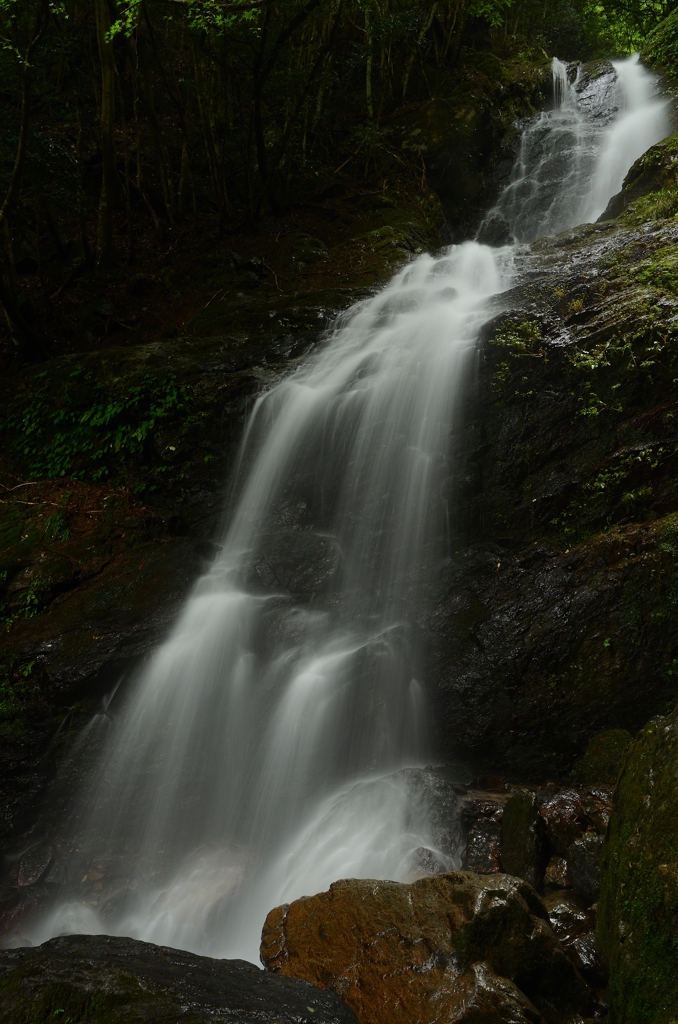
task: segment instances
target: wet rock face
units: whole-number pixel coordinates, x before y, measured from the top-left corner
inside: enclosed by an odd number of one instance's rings
[[[628,759],[616,789],[609,829],[603,850],[597,932],[598,945],[610,971],[609,997],[611,1018],[617,1024],[673,1024],[678,1006],[678,974],[676,970],[676,923],[678,916],[678,803],[676,798],[678,774],[678,714],[674,711],[670,716],[653,720],[642,729],[630,748]]]
[[[442,757],[526,781],[566,780],[594,734],[609,730],[634,732],[676,696],[672,664],[678,653],[678,607],[669,596],[678,586],[674,553],[678,526],[675,480],[677,444],[675,378],[677,361],[675,263],[678,258],[678,231],[672,218],[640,226],[617,223],[586,226],[534,244],[515,289],[497,298],[497,314],[486,326],[464,390],[467,400],[451,439],[448,503],[453,532],[447,555],[430,575],[429,612],[421,622],[429,653],[428,678]]]
[[[589,833],[580,839],[573,842],[568,851],[567,860],[567,868],[573,887],[582,897],[589,904],[597,901],[600,894],[600,862],[603,843],[603,836]]]
[[[530,883],[540,892],[550,893],[563,889],[573,890],[583,907],[587,908],[598,899],[600,880],[600,856],[603,839],[609,820],[613,787],[601,785],[578,789],[551,784],[541,787],[513,786],[495,778],[492,783],[503,782],[503,789],[485,792],[457,786],[459,810],[465,843],[462,853],[462,867],[477,874],[510,873]]]
[[[594,907],[587,909],[582,901],[575,893],[561,890],[546,895],[543,900],[554,932],[585,979],[594,987],[599,988],[606,986],[608,976],[597,949],[595,934],[596,915]]]
[[[485,878],[462,871],[422,879],[409,885],[371,880],[351,880],[334,883],[328,891],[270,911],[262,933],[261,958],[268,970],[291,977],[301,977],[334,990],[354,1010],[362,1024],[451,1021],[466,1024],[487,1019],[516,1022],[539,1021],[541,1013],[556,1024],[578,1014],[587,1015],[593,1008],[589,991],[553,933],[543,905],[530,885],[504,874]]]
[[[131,939],[102,936],[69,936],[52,939],[41,946],[0,952],[0,1024],[15,1024],[30,1020],[82,1020],[112,1024],[139,1022],[174,1024],[178,1020],[294,1024],[307,1021],[317,1024],[356,1024],[355,1014],[330,991],[322,991],[303,981],[274,977],[243,961],[216,960]]]

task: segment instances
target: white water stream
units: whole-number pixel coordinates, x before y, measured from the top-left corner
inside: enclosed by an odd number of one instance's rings
[[[174,630],[141,674],[109,734],[99,768],[83,800],[77,841],[105,877],[108,863],[125,863],[128,881],[113,914],[103,918],[89,905],[73,903],[58,906],[26,935],[33,942],[68,931],[109,931],[218,956],[240,956],[256,962],[263,917],[275,904],[324,889],[338,877],[385,877],[403,881],[427,872],[422,849],[448,869],[460,862],[435,847],[428,812],[401,767],[426,763],[429,752],[427,709],[413,622],[421,606],[421,568],[439,555],[447,524],[442,485],[449,474],[448,441],[466,364],[493,297],[511,284],[517,250],[467,242],[438,257],[423,255],[399,272],[380,293],[343,315],[319,352],[257,402],[243,441],[238,501],[219,558],[195,588]],[[654,98],[655,82],[634,59],[584,84],[568,84],[567,69],[553,62],[558,104],[525,130],[513,178],[492,214],[503,217],[520,242],[600,214],[638,154],[666,133],[663,108]]]
[[[643,68],[636,57],[603,65],[592,72],[568,66],[554,58],[552,65],[555,105],[532,120],[522,133],[518,156],[509,182],[481,228],[480,237],[504,234],[516,242],[529,242],[540,236],[555,234],[579,224],[595,221],[602,215],[610,198],[618,192],[631,165],[651,146],[666,136],[670,130],[667,98],[657,95],[656,79]]]

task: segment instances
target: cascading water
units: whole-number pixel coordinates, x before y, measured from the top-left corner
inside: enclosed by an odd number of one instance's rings
[[[493,297],[509,286],[520,251],[468,242],[436,258],[425,254],[401,271],[383,291],[343,316],[319,353],[257,402],[241,449],[239,496],[219,560],[197,585],[172,634],[141,675],[115,725],[74,827],[74,872],[84,863],[115,864],[123,882],[107,919],[73,902],[56,908],[28,935],[34,942],[65,931],[111,931],[220,956],[257,957],[260,928],[269,908],[347,876],[407,879],[427,872],[422,849],[446,869],[459,866],[453,852],[436,849],[428,806],[404,767],[424,763],[429,751],[426,704],[413,622],[421,606],[423,568],[437,556],[445,532],[444,479],[449,475],[448,440],[466,363]],[[579,223],[581,209],[601,212],[636,156],[665,133],[664,109],[654,97],[654,82],[635,60],[617,63],[614,72],[570,85],[566,66],[554,60],[555,108],[527,126],[514,174],[491,217],[503,217],[518,241]],[[615,116],[618,87],[626,97],[625,113]]]
[[[98,861],[106,851],[127,862],[138,887],[118,926],[147,939],[203,951],[256,958],[262,919],[275,902],[324,888],[341,874],[403,878],[417,876],[416,850],[425,849],[450,868],[459,862],[435,849],[423,804],[410,799],[408,777],[383,777],[426,758],[428,735],[417,648],[411,636],[421,576],[442,521],[441,483],[448,474],[445,452],[465,355],[486,315],[486,302],[507,281],[510,258],[470,241],[437,259],[425,255],[406,268],[379,294],[351,312],[316,358],[258,401],[241,452],[244,485],[219,560],[199,583],[173,633],[139,681],[87,801],[95,806],[82,828]],[[97,928],[97,923],[69,906],[46,927]]]
[[[534,119],[523,132],[516,161],[508,184],[481,226],[479,239],[525,242],[556,233],[581,223],[592,222],[602,215],[610,198],[620,190],[626,173],[638,157],[669,132],[668,100],[657,95],[656,79],[643,68],[636,55],[628,60],[612,62],[593,73],[583,71],[581,66],[572,69],[554,57],[552,64],[554,106]]]

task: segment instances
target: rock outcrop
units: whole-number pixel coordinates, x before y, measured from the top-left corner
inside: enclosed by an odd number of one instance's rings
[[[567,779],[593,734],[610,729],[634,732],[676,696],[673,662],[677,655],[676,493],[674,488],[677,442],[675,406],[678,227],[664,212],[662,194],[644,209],[642,225],[619,222],[582,227],[535,243],[515,289],[497,298],[497,314],[485,329],[466,385],[467,407],[452,440],[448,504],[453,533],[448,556],[431,574],[429,613],[421,624],[429,654],[428,675],[443,756],[524,781]],[[669,165],[673,159],[668,142],[662,151]]]
[[[655,719],[643,728],[632,745],[615,794],[610,826],[603,850],[601,895],[598,907],[598,945],[610,971],[610,1015],[615,1024],[674,1024],[678,1007],[678,974],[676,970],[676,930],[678,917],[678,712],[667,717]]]
[[[176,1020],[276,1024],[357,1024],[353,1012],[330,991],[322,991],[305,982],[274,977],[241,960],[217,960],[130,939],[105,936],[68,936],[53,939],[36,948],[23,948],[0,952],[0,1024],[25,1024],[29,1021],[85,1021],[99,1024],[176,1024]]]
[[[261,959],[270,972],[307,980],[335,991],[355,1012],[362,1024],[454,1024],[484,1021],[538,1022],[542,1016],[555,1024],[592,1011],[593,1005],[589,990],[552,931],[545,908],[529,883],[503,874],[486,878],[463,871],[423,878],[409,885],[386,881],[350,880],[335,882],[328,891],[271,910],[263,927]]]

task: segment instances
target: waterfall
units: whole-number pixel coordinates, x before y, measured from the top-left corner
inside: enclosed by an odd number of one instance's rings
[[[340,876],[411,879],[432,869],[422,850],[446,869],[460,866],[458,858],[435,848],[428,810],[404,767],[425,764],[432,749],[416,624],[427,566],[443,553],[447,525],[443,484],[450,474],[449,438],[469,359],[494,297],[510,286],[521,249],[466,242],[437,257],[422,255],[401,270],[381,292],[342,315],[316,355],[258,399],[245,432],[236,481],[236,500],[218,560],[196,585],[172,633],[143,669],[109,731],[101,762],[84,794],[72,839],[74,872],[89,863],[117,873],[120,888],[104,915],[74,901],[56,907],[28,933],[33,942],[68,931],[110,931],[213,955],[256,959],[264,914],[276,904],[324,889]],[[594,78],[553,60],[555,108],[538,116],[524,130],[514,174],[491,216],[503,219],[518,242],[576,224],[583,210],[602,210],[640,150],[663,133],[665,116],[652,79],[635,60],[617,63]]]
[[[656,79],[643,68],[637,55],[629,60],[613,62],[622,99],[622,115],[615,120],[605,134],[596,165],[588,201],[583,207],[583,219],[590,221],[596,220],[604,211],[610,198],[620,190],[625,176],[630,167],[646,150],[666,136],[670,130],[668,100],[656,96]]]
[[[619,191],[626,173],[639,156],[669,133],[668,100],[657,95],[657,80],[644,69],[635,56],[626,60],[607,63],[585,72],[581,65],[569,66],[554,58],[551,65],[554,106],[536,117],[522,133],[517,157],[507,186],[481,225],[477,238],[491,242],[528,242],[545,235],[552,235],[578,224],[594,221],[602,214],[610,198]]]

